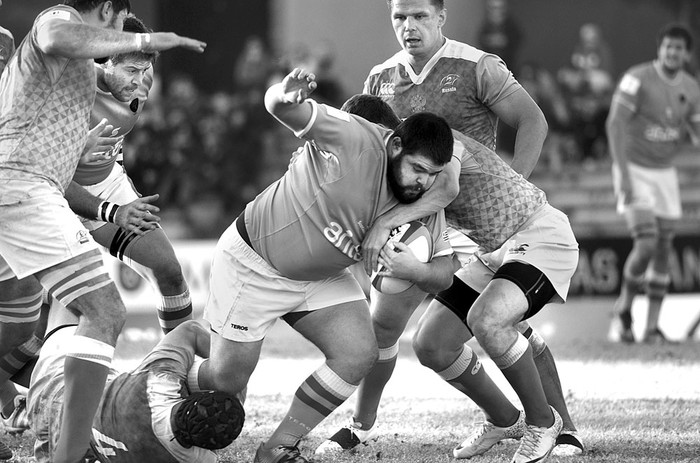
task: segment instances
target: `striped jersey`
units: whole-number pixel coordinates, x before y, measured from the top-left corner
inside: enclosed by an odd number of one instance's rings
[[[0,26],[0,75],[1,75],[15,49],[14,37],[10,31]]]
[[[628,124],[625,147],[627,158],[632,163],[651,168],[665,168],[672,166],[672,160],[681,143],[687,135],[689,127],[700,122],[700,87],[694,77],[682,70],[672,79],[666,78],[652,61],[632,67],[623,75],[614,93],[613,104],[623,105],[634,113]]]
[[[273,267],[287,278],[298,280],[318,280],[326,278],[361,260],[360,246],[366,233],[378,217],[398,203],[391,190],[387,179],[388,161],[386,146],[391,131],[358,117],[328,106],[309,100],[313,108],[312,117],[305,129],[295,134],[306,140],[301,152],[294,157],[285,175],[266,189],[245,207],[246,226],[253,248]],[[440,214],[431,218],[427,224],[433,235],[435,256],[452,254],[444,235],[444,216]]]
[[[484,52],[464,43],[446,39],[445,43],[428,62],[420,73],[416,74],[410,64],[408,53],[402,50],[383,63],[374,67],[365,81],[363,93],[379,96],[391,106],[400,118],[404,119],[416,112],[427,111],[443,116],[452,128],[466,134],[495,151],[498,118],[489,108],[521,87],[505,64],[498,56]]]
[[[153,68],[151,67],[147,70],[142,82],[131,101],[123,102],[117,99],[109,92],[104,91],[96,86],[96,93],[94,105],[90,117],[90,128],[96,126],[103,118],[107,119],[109,124],[118,130],[119,142],[110,150],[111,156],[107,159],[89,163],[79,163],[73,180],[82,185],[94,185],[106,179],[112,171],[113,166],[121,152],[124,136],[130,132],[136,124],[146,102],[153,83]],[[102,71],[99,65],[95,65],[98,73]]]
[[[449,226],[461,231],[487,252],[496,250],[520,228],[536,210],[546,203],[545,193],[514,170],[493,151],[474,140],[458,132],[453,130],[455,141],[454,155],[461,160],[461,169],[459,178],[460,194],[445,209],[445,215]]]
[[[39,28],[52,21],[63,21],[75,23],[84,23],[77,10],[62,4],[46,10],[38,16],[28,34],[16,50],[15,55],[0,78],[0,178],[7,178],[32,181],[47,181],[63,191],[72,178],[87,138],[89,118],[95,95],[95,74],[92,59],[70,59],[55,55],[45,54],[38,46],[37,39]]]

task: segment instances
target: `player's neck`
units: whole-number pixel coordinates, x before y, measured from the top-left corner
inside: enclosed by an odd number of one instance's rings
[[[669,68],[663,65],[659,60],[655,60],[654,65],[659,73],[665,78],[669,80],[674,80],[679,74],[682,68],[674,68],[676,69]]]
[[[409,63],[416,74],[420,74],[429,61],[433,58],[444,45],[446,42],[446,38],[442,36],[442,38],[438,45],[434,48],[426,53],[418,55],[409,55]]]

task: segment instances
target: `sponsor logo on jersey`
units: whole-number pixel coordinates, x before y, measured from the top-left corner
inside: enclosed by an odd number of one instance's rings
[[[681,138],[680,130],[675,127],[664,127],[657,125],[650,125],[645,129],[644,134],[646,140],[653,142],[675,142]]]
[[[456,83],[460,78],[460,76],[456,74],[450,74],[442,78],[440,82],[441,92],[444,93],[449,93],[457,91]]]
[[[420,94],[418,94],[411,97],[410,101],[411,111],[414,113],[425,111],[426,100],[424,96]]]
[[[528,244],[520,244],[520,245],[510,248],[508,252],[510,254],[518,254],[522,255],[526,253],[529,246]]]
[[[243,331],[248,331],[249,329],[247,326],[231,323],[231,327],[236,330]]]
[[[349,230],[345,230],[341,225],[336,222],[332,222],[322,231],[327,240],[337,248],[344,254],[356,261],[360,261],[362,257],[360,250],[360,245],[353,242],[353,238],[354,234]]]
[[[132,101],[129,106],[131,111],[134,113],[137,113],[139,106],[139,101],[137,97],[136,99],[132,100]]]
[[[384,82],[380,84],[379,92],[379,96],[382,97],[393,97],[395,93],[395,84],[392,82]]]

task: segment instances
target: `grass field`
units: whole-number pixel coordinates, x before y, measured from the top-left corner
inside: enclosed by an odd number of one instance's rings
[[[572,415],[588,448],[586,455],[574,457],[550,457],[549,462],[609,462],[613,463],[700,462],[700,344],[696,341],[661,346],[612,344],[602,341],[600,335],[566,335],[560,333],[548,342],[558,362],[559,371]],[[466,437],[473,422],[480,419],[480,413],[472,403],[443,382],[432,372],[419,365],[413,356],[408,338],[403,340],[397,369],[385,392],[379,418],[383,436],[378,442],[355,453],[315,461],[339,463],[401,462],[432,463],[455,461],[451,456],[451,449]],[[250,382],[248,399],[246,403],[247,418],[243,433],[234,444],[220,453],[220,462],[251,462],[257,446],[270,435],[285,413],[296,388],[322,361],[321,355],[309,344],[284,325],[280,323],[267,340],[259,365]],[[354,401],[352,397],[308,436],[301,446],[306,455],[350,418]],[[14,462],[30,462],[33,436],[28,432],[22,437],[4,436],[5,441],[15,452]],[[517,446],[515,441],[506,443],[471,461],[479,463],[508,462]],[[125,358],[139,356],[153,344],[147,336],[120,349],[123,366],[130,364]],[[493,364],[487,360],[483,363],[514,401],[515,397]],[[567,304],[581,304],[571,310],[596,310],[590,301],[576,301]],[[597,301],[598,309],[604,309],[610,301]]]

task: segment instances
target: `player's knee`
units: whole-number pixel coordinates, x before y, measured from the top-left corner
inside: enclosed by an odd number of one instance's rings
[[[126,320],[126,309],[122,300],[116,288],[113,283],[97,290],[83,294],[67,304],[68,308],[80,314],[93,328],[113,337],[115,341]]]
[[[441,338],[435,337],[429,337],[422,335],[418,331],[413,339],[412,346],[417,358],[422,365],[435,371],[442,371],[447,365],[448,361],[446,360],[451,350],[450,346],[446,345]]]
[[[633,245],[634,251],[640,254],[647,256],[651,256],[655,251],[659,243],[658,236],[657,234],[650,235],[636,238]]]

